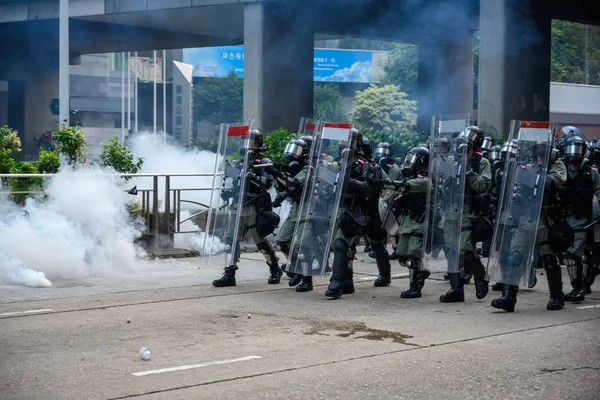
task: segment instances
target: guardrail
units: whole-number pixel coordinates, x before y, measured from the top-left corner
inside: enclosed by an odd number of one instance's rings
[[[148,232],[156,238],[160,235],[169,235],[179,233],[196,233],[202,231],[181,231],[181,224],[209,212],[209,205],[199,202],[182,198],[182,193],[196,191],[213,191],[215,179],[220,174],[208,173],[166,173],[110,174],[81,173],[81,175],[98,176],[110,176],[136,178],[152,178],[152,189],[137,189],[137,193],[141,195],[141,214],[145,221]],[[213,177],[213,183],[211,187],[184,188],[171,188],[171,177]],[[30,178],[51,178],[57,174],[0,174],[0,189],[4,186],[2,182],[9,178],[23,179]],[[159,207],[159,178],[164,178],[164,197],[163,232],[161,229]],[[183,220],[181,219],[182,203],[197,205],[204,210],[189,216]],[[45,193],[42,191],[22,191],[0,190],[0,194],[26,194]],[[174,215],[173,227],[171,223],[172,215]],[[125,192],[131,190],[126,188]]]

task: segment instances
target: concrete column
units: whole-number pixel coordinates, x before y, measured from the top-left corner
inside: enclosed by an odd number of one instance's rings
[[[30,156],[37,156],[39,148],[39,144],[37,141],[44,132],[57,130],[59,127],[59,117],[52,114],[50,105],[53,98],[58,98],[59,92],[59,71],[56,69],[43,70],[44,69],[40,69],[30,72],[25,82],[25,128],[23,144],[23,153]]]
[[[538,6],[531,0],[517,2],[509,0],[481,0],[480,23],[479,119],[480,126],[492,134],[507,136],[511,120],[540,120],[545,121],[549,119],[550,66],[551,48],[551,19],[542,6]]]
[[[244,120],[255,119],[255,125],[265,133],[282,126],[292,131],[296,130],[301,117],[306,116],[311,117],[313,105],[313,54],[314,42],[311,21],[303,20],[301,15],[282,12],[276,4],[264,3],[246,3],[244,15],[244,41],[245,51],[244,74]]]
[[[419,44],[418,97],[418,129],[429,132],[431,125],[431,116],[436,115],[460,114],[471,113],[473,108],[473,85],[474,51],[473,32],[469,30],[454,30],[450,37],[440,38],[436,41],[424,41]]]

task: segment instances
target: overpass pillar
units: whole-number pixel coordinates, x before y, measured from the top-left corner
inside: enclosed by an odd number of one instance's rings
[[[310,20],[302,19],[302,15],[285,13],[275,4],[259,2],[245,4],[244,19],[244,120],[254,119],[257,127],[265,134],[281,126],[291,131],[296,131],[301,117],[312,116],[313,104],[313,53],[314,45],[313,32]]]
[[[551,19],[542,6],[536,6],[536,1],[526,0],[518,2],[507,0],[481,1],[480,17],[479,88],[478,117],[480,126],[489,132],[500,136],[507,136],[511,120],[549,120],[550,67],[551,47]]]
[[[473,108],[473,93],[474,81],[473,77],[474,59],[474,49],[473,30],[455,30],[446,38],[424,41],[419,43],[418,73],[418,117],[417,122],[418,130],[429,132],[431,127],[431,116],[436,115],[459,114],[471,113]]]

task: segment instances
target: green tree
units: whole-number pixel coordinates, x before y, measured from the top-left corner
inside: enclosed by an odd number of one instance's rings
[[[2,126],[0,129],[0,173],[6,174],[14,172],[16,165],[15,156],[21,152],[21,142],[17,131],[12,129],[7,126]]]
[[[574,83],[581,84],[585,83],[585,60],[586,56],[585,47],[585,35],[586,29],[585,25],[567,21],[553,20],[552,24],[551,57],[551,80],[555,82]],[[587,55],[589,84],[600,85],[600,27],[590,25],[587,29],[588,33],[587,37],[588,45]]]
[[[280,127],[266,136],[264,140],[267,150],[267,151],[262,154],[276,163],[282,163],[286,161],[283,155],[283,152],[288,142],[296,137],[296,134],[288,132],[285,128]]]
[[[387,60],[383,65],[384,76],[381,83],[400,86],[412,99],[416,98],[417,92],[418,64],[418,46],[404,43],[391,43],[391,47],[389,51]]]
[[[54,137],[56,141],[58,153],[65,157],[69,165],[74,165],[78,163],[84,163],[87,157],[86,148],[86,141],[83,129],[79,126],[72,127],[64,127],[54,132]]]
[[[401,91],[399,86],[393,85],[388,85],[380,86],[373,85],[362,91],[356,92],[354,103],[351,113],[351,119],[354,125],[360,130],[375,132],[392,133],[407,133],[412,131],[416,122],[416,101],[409,100],[407,94]]]
[[[317,82],[314,86],[314,97],[313,114],[315,119],[326,121],[344,122],[348,121],[348,117],[343,108],[342,96],[339,90],[339,83],[331,83]]]
[[[57,152],[51,150],[47,150],[40,148],[38,163],[37,164],[37,168],[40,173],[54,174],[58,172],[60,165],[60,158]]]
[[[193,119],[199,121],[208,121],[212,123],[228,123],[241,121],[243,113],[243,79],[238,77],[236,73],[232,71],[226,78],[211,77],[202,79],[199,84],[195,85],[193,89]]]
[[[101,159],[104,165],[112,168],[121,173],[134,174],[139,172],[143,166],[144,160],[143,158],[136,158],[125,144],[120,143],[117,137],[112,137],[108,144],[102,142],[100,145],[102,149]],[[127,182],[130,178],[124,178]]]

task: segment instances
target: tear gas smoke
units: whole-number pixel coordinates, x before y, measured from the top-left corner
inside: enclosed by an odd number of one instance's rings
[[[30,286],[51,286],[50,280],[56,278],[67,279],[114,274],[134,267],[136,257],[145,253],[134,245],[134,240],[141,235],[142,227],[127,211],[128,196],[124,193],[121,178],[105,175],[101,169],[90,167],[79,168],[76,172],[64,165],[60,173],[47,181],[44,198],[28,198],[23,208],[6,198],[0,199],[0,284],[16,284]]]

